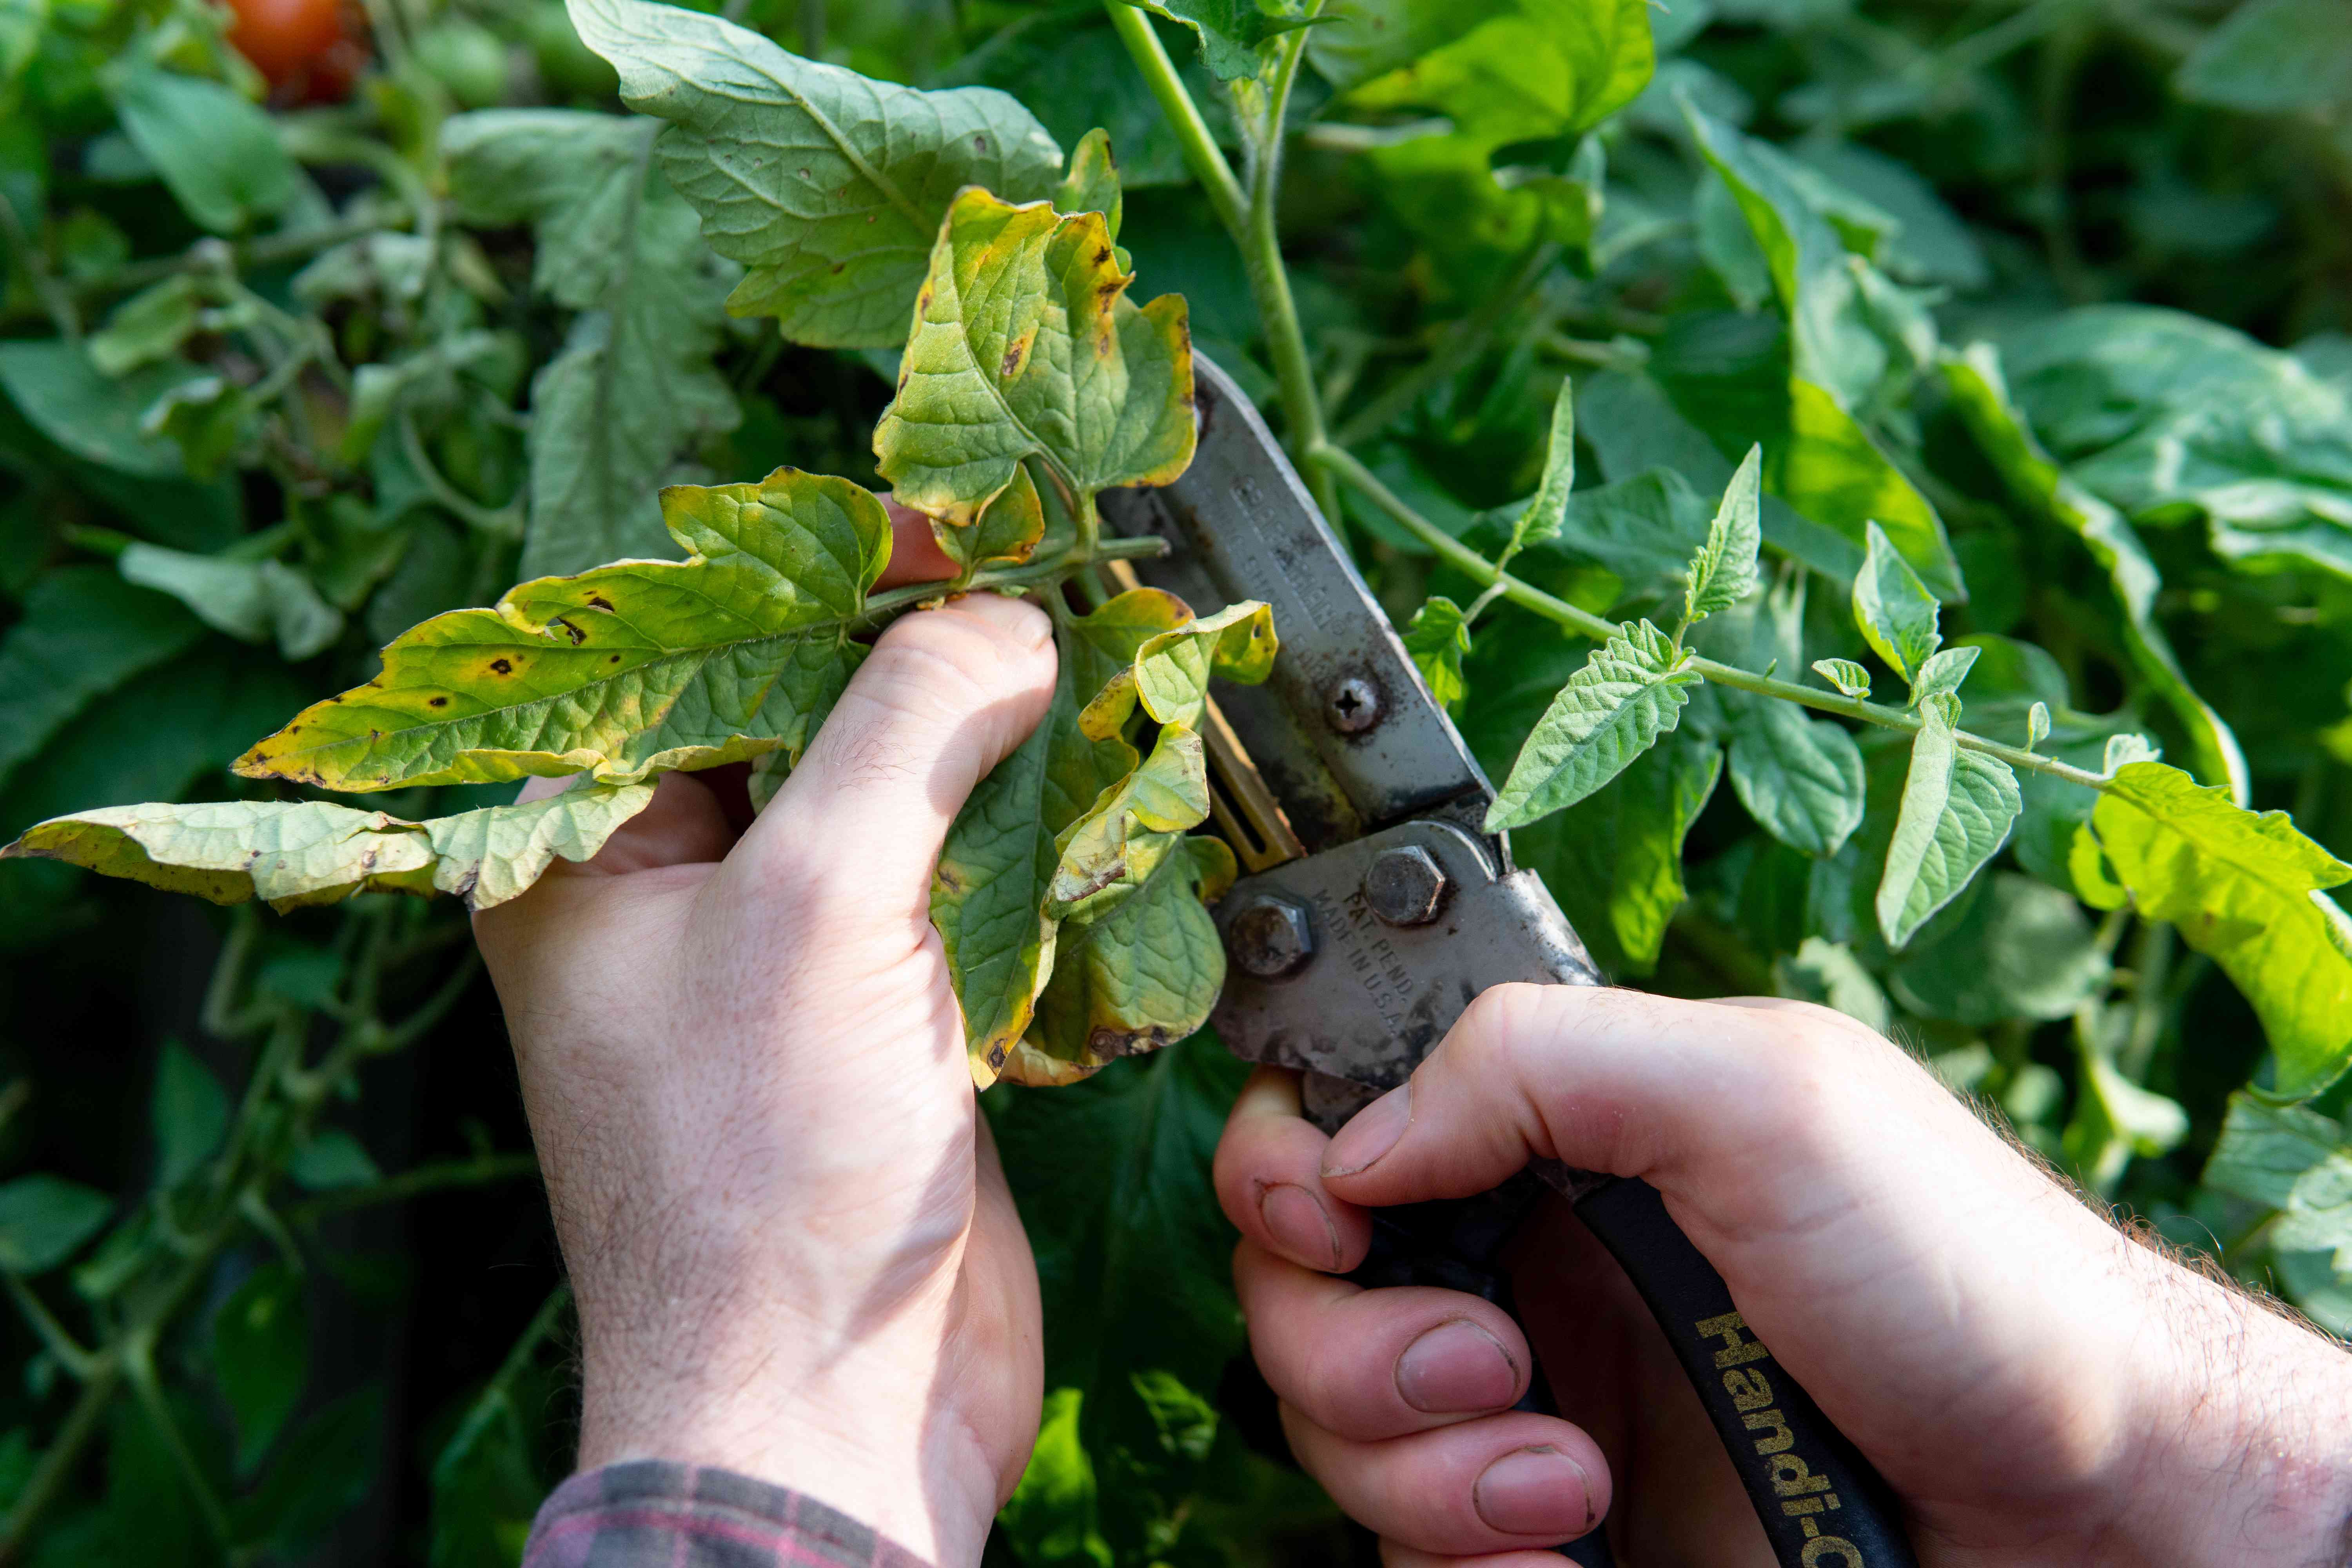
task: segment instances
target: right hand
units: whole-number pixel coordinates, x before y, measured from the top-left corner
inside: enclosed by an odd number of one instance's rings
[[[1629,1281],[1560,1203],[1538,1215],[1517,1245],[1517,1297],[1566,1419],[1509,1411],[1529,1377],[1528,1335],[1483,1300],[1434,1289],[1362,1289],[1337,1278],[1364,1258],[1370,1207],[1481,1194],[1538,1157],[1646,1181],[1724,1279],[1750,1328],[1899,1494],[1924,1568],[2021,1563],[2341,1564],[2352,1513],[2352,1357],[2301,1324],[2127,1237],[2001,1138],[1902,1050],[1842,1014],[1773,998],[1689,1003],[1621,990],[1509,984],[1481,995],[1406,1085],[1370,1105],[1328,1141],[1300,1115],[1295,1078],[1262,1068],[1238,1101],[1217,1156],[1217,1190],[1243,1239],[1234,1267],[1254,1348],[1300,1462],[1381,1542],[1388,1568],[1431,1568],[1442,1559],[1536,1568],[1603,1511],[1621,1563],[1729,1568],[1774,1561],[1727,1458]]]

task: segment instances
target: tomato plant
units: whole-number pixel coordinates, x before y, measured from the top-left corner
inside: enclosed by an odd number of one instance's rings
[[[507,1563],[565,1456],[564,1301],[505,1060],[454,903],[513,897],[557,855],[587,856],[667,769],[748,765],[757,801],[799,754],[873,628],[940,588],[876,590],[887,492],[928,515],[961,587],[1055,594],[1065,681],[1025,767],[1002,769],[951,837],[936,900],[987,1105],[1043,1266],[1048,1310],[1046,1430],[991,1551],[1019,1563],[1334,1561],[1356,1548],[1283,1451],[1245,1363],[1206,1164],[1237,1069],[1198,1028],[1223,973],[1205,910],[1234,869],[1200,822],[1205,682],[1265,679],[1282,635],[1262,608],[1112,594],[1096,496],[1182,472],[1196,347],[1259,403],[1491,775],[1504,826],[1614,977],[1681,994],[1802,995],[1888,1029],[2086,1186],[2340,1331],[2352,1331],[2352,1236],[2341,1203],[2352,970],[2336,889],[2352,878],[2352,38],[2310,0],[2151,16],[1993,7],[1961,21],[1928,0],[1311,0],[730,5],[725,16],[626,0],[334,7],[127,0],[0,11],[0,942],[14,1025],[0,1095],[0,1247],[23,1373],[0,1398],[0,1553],[35,1561]],[[793,587],[751,629],[675,612],[646,659],[606,637],[619,605],[723,571]],[[505,690],[525,666],[538,690],[628,680],[677,697],[671,723],[524,724]],[[453,625],[503,646],[460,678],[417,653]],[[551,765],[590,775],[569,794],[517,806],[512,781]],[[1041,305],[1037,336],[1006,338],[970,297]],[[1119,980],[1148,948],[1163,982],[1145,1002]],[[1117,376],[1062,374],[1097,343]]]

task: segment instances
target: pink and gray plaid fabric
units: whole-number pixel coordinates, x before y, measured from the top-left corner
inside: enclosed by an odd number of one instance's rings
[[[647,1459],[618,1464],[570,1478],[549,1497],[537,1517],[524,1556],[523,1568],[929,1568],[922,1560],[856,1521],[800,1493],[717,1468]]]

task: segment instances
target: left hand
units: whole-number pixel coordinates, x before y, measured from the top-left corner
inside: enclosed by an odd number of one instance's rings
[[[1056,666],[1048,620],[1035,606],[984,593],[898,620],[883,635],[776,799],[739,835],[711,783],[689,773],[664,776],[651,805],[583,866],[559,861],[529,894],[478,916],[475,928],[505,1008],[559,1237],[576,1296],[584,1352],[582,1468],[639,1457],[709,1464],[789,1486],[860,1519],[934,1563],[977,1563],[992,1514],[1018,1480],[1037,1428],[1042,1375],[1035,1268],[969,1079],[961,1020],[928,909],[931,873],[949,826],[972,787],[1029,733],[1048,705]],[[950,576],[920,519],[898,512],[890,584]]]

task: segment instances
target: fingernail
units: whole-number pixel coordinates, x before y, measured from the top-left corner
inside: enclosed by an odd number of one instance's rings
[[[1312,1194],[1298,1184],[1284,1184],[1268,1186],[1260,1197],[1260,1215],[1269,1235],[1290,1257],[1317,1267],[1337,1269],[1339,1266],[1339,1247],[1336,1229],[1327,1212]]]
[[[1383,1157],[1396,1144],[1411,1120],[1409,1083],[1392,1089],[1356,1114],[1339,1132],[1325,1151],[1322,1175],[1335,1177],[1356,1174]]]
[[[1559,1449],[1544,1445],[1519,1449],[1495,1461],[1482,1473],[1474,1489],[1474,1502],[1481,1520],[1498,1531],[1564,1541],[1588,1531],[1593,1521],[1589,1486],[1582,1468]]]
[[[1428,1414],[1449,1414],[1498,1409],[1512,1404],[1517,1389],[1517,1370],[1501,1342],[1476,1323],[1457,1319],[1427,1331],[1410,1344],[1399,1359],[1395,1373],[1396,1387],[1408,1405]]]

